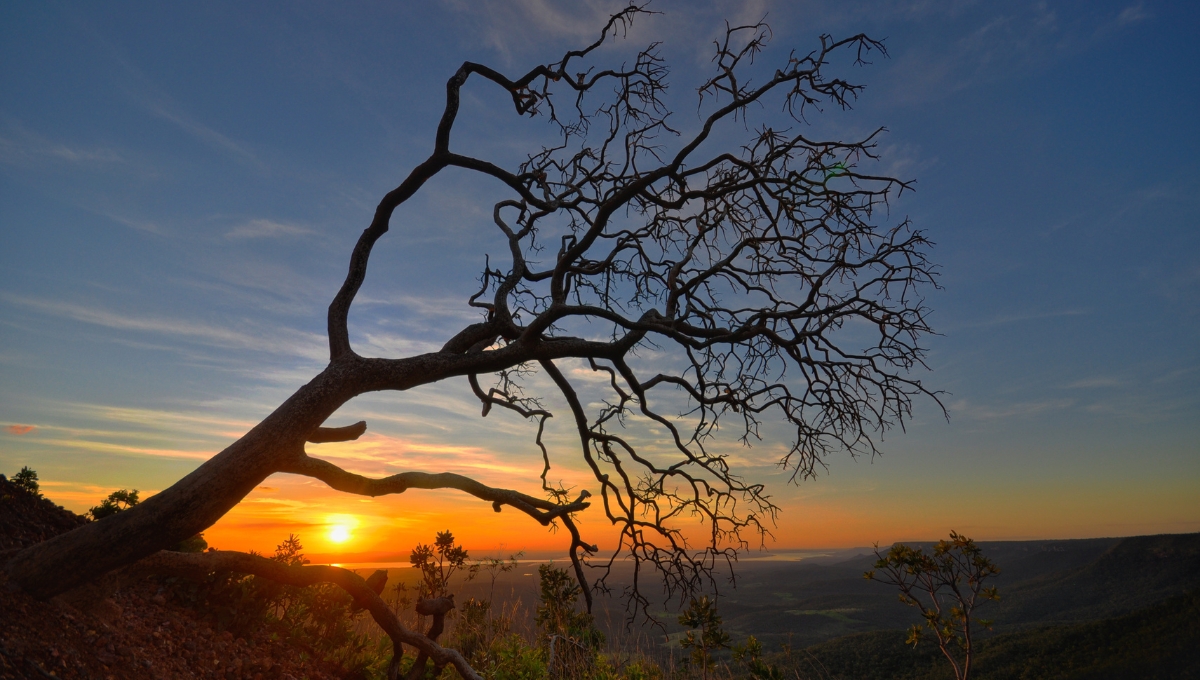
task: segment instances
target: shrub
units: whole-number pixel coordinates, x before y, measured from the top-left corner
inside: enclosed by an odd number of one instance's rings
[[[97,506],[91,508],[88,513],[94,520],[101,520],[139,504],[138,489],[131,490],[121,489],[112,493]]]
[[[462,568],[469,557],[468,552],[460,546],[455,545],[452,533],[448,530],[436,535],[434,547],[419,544],[414,548],[410,556],[411,564],[422,571],[422,581],[418,598],[435,598],[448,594],[449,581],[454,572]]]
[[[13,477],[11,481],[31,494],[38,497],[41,496],[39,489],[38,476],[37,472],[25,466]]]
[[[682,648],[691,648],[691,663],[700,667],[702,677],[707,678],[708,671],[712,664],[711,652],[729,647],[730,637],[721,627],[722,620],[717,612],[715,604],[709,597],[704,597],[691,599],[688,609],[678,617],[679,623],[689,629],[681,643]]]
[[[386,668],[386,661],[380,662],[381,652],[376,650],[369,637],[355,633],[355,622],[359,614],[352,610],[353,598],[333,584],[319,584],[303,588],[281,584],[265,579],[228,572],[210,574],[201,584],[179,582],[175,588],[181,598],[212,620],[218,630],[226,630],[239,637],[248,637],[260,631],[268,632],[323,660],[338,664],[351,677],[366,677],[374,667]],[[276,549],[271,559],[293,566],[308,564],[300,538],[291,533]],[[390,658],[390,642],[382,659]]]
[[[543,634],[548,656],[547,664],[552,675],[558,677],[592,677],[598,650],[604,645],[605,637],[596,627],[591,613],[577,611],[578,598],[582,593],[580,585],[566,570],[556,568],[551,564],[539,565],[539,602],[536,612],[536,623]]]

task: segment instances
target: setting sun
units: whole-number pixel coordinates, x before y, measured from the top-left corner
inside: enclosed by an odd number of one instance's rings
[[[330,543],[339,544],[345,543],[353,538],[353,531],[359,524],[359,520],[355,517],[348,515],[335,515],[327,517],[327,527],[326,538]]]

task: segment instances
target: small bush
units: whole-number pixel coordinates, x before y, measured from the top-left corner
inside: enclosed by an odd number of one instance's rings
[[[138,489],[130,491],[122,489],[112,493],[97,506],[91,508],[88,513],[93,520],[101,520],[139,504]]]
[[[583,591],[575,578],[564,569],[555,568],[552,564],[539,565],[539,602],[536,613],[536,623],[543,634],[548,656],[548,664],[551,676],[563,678],[590,677],[594,674],[597,652],[604,646],[605,636],[595,627],[592,615],[578,610],[578,600]]]
[[[15,484],[35,496],[40,497],[40,493],[37,472],[25,466],[10,480]]]
[[[370,638],[355,631],[355,625],[362,612],[353,612],[353,598],[334,584],[319,584],[303,588],[280,584],[266,579],[228,572],[210,574],[201,584],[178,582],[176,588],[181,598],[210,619],[219,630],[226,630],[239,637],[249,637],[257,632],[266,631],[316,657],[339,665],[349,677],[368,677],[381,668],[386,670],[386,661],[380,661],[381,652]],[[308,564],[300,538],[293,533],[277,546],[271,559],[292,566]],[[391,658],[388,644],[385,658]],[[188,540],[204,540],[198,536]]]

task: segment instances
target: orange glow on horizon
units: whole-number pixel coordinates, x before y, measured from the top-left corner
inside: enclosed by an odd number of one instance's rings
[[[767,527],[775,537],[763,546],[767,551],[862,548],[899,541],[935,540],[955,529],[979,541],[1108,537],[1200,531],[1193,486],[1185,475],[1169,484],[1158,484],[1150,495],[1144,488],[1105,480],[1071,485],[1059,480],[1035,480],[1016,485],[968,485],[931,494],[914,494],[910,486],[871,478],[869,485],[848,483],[843,478],[824,478],[796,492],[786,488],[777,499],[782,508],[778,525]],[[421,491],[371,498],[340,493],[315,480],[280,473],[269,478],[203,534],[211,547],[269,554],[292,533],[299,537],[307,556],[316,563],[406,562],[415,544],[431,544],[437,532],[449,530],[473,557],[503,556],[525,550],[527,555],[565,554],[570,541],[568,533],[544,527],[510,506],[494,513],[489,505],[458,491]],[[51,480],[42,480],[46,497],[82,513],[113,489],[106,486]],[[617,534],[597,503],[577,517],[584,540],[598,544],[603,557],[616,547]],[[685,531],[696,546],[702,545],[707,527],[698,523]],[[491,483],[523,489],[518,480],[487,480]],[[747,535],[751,555],[761,548],[755,535]],[[155,491],[145,488],[143,498],[151,497]]]

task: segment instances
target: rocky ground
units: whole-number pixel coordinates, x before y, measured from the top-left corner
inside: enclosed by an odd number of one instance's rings
[[[199,613],[174,601],[172,592],[151,579],[130,583],[100,597],[62,597],[46,602],[37,601],[8,586],[0,574],[0,678],[129,679],[169,678],[315,680],[341,677],[336,667],[310,659],[302,651],[261,634],[246,639],[233,637],[229,632],[218,632]],[[89,520],[32,494],[0,475],[0,553],[41,541],[85,523]]]

